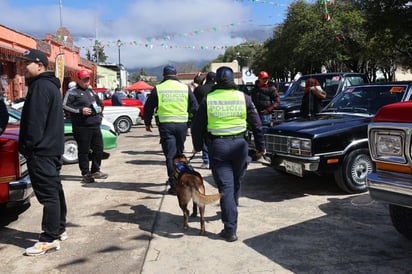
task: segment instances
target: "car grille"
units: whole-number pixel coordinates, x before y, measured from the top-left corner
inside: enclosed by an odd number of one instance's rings
[[[284,136],[276,135],[265,134],[265,136],[266,148],[268,152],[280,152],[287,153],[288,151],[288,138]]]

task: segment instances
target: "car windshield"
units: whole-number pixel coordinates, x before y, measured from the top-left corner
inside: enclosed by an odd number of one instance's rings
[[[8,108],[9,119],[8,120],[9,123],[20,123],[21,117],[21,112],[18,110],[12,108]]]
[[[328,99],[335,96],[339,87],[340,83],[342,79],[342,76],[338,74],[319,74],[317,75],[306,75],[301,77],[295,82],[293,84],[285,94],[284,96],[281,96],[281,98],[287,96],[299,97],[303,97],[304,90],[305,88],[306,80],[310,78],[314,78],[318,80],[323,90],[326,91]],[[364,78],[360,75],[355,75],[351,76],[346,76],[345,81],[341,84],[343,85],[341,90],[349,86],[356,85],[360,85],[365,83]]]
[[[361,113],[373,115],[383,106],[389,104],[401,101],[407,86],[397,85],[398,86],[390,85],[372,85],[368,86],[350,87],[335,97],[321,112],[336,112],[357,113]]]

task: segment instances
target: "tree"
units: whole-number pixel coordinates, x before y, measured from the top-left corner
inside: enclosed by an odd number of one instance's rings
[[[92,61],[98,63],[102,62],[102,63],[106,62],[107,58],[108,58],[105,53],[104,50],[104,48],[98,40],[95,40],[95,44],[93,48],[93,53],[92,55],[89,49],[88,49],[86,53],[86,56],[87,60]]]
[[[254,41],[249,42],[245,42],[235,46],[228,47],[223,55],[220,55],[215,59],[207,64],[202,68],[202,72],[208,72],[210,69],[210,64],[213,62],[232,62],[235,60],[239,63],[239,68],[248,67],[252,64],[256,57],[258,53],[262,48],[262,45]]]

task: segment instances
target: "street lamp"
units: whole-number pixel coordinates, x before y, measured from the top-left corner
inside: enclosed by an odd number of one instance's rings
[[[120,38],[117,42],[118,50],[118,62],[119,78],[119,88],[122,88],[122,84],[121,67],[121,42]]]

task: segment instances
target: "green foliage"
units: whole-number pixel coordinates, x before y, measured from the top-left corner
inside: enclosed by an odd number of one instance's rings
[[[241,66],[247,65],[255,71],[266,70],[274,79],[279,81],[292,77],[298,72],[305,74],[321,72],[321,67],[325,67],[329,71],[347,71],[366,72],[373,80],[376,76],[376,71],[380,69],[388,80],[392,80],[394,72],[398,65],[408,68],[412,68],[412,33],[409,29],[412,25],[412,6],[408,0],[358,0],[336,0],[334,4],[328,3],[328,14],[331,20],[325,20],[324,15],[325,11],[324,2],[320,0],[313,4],[302,1],[294,1],[290,6],[285,21],[274,29],[272,38],[264,42],[263,46],[253,47],[244,47],[249,43],[243,43],[238,46],[228,48],[224,54],[219,56],[212,62],[230,62],[237,59]]]

